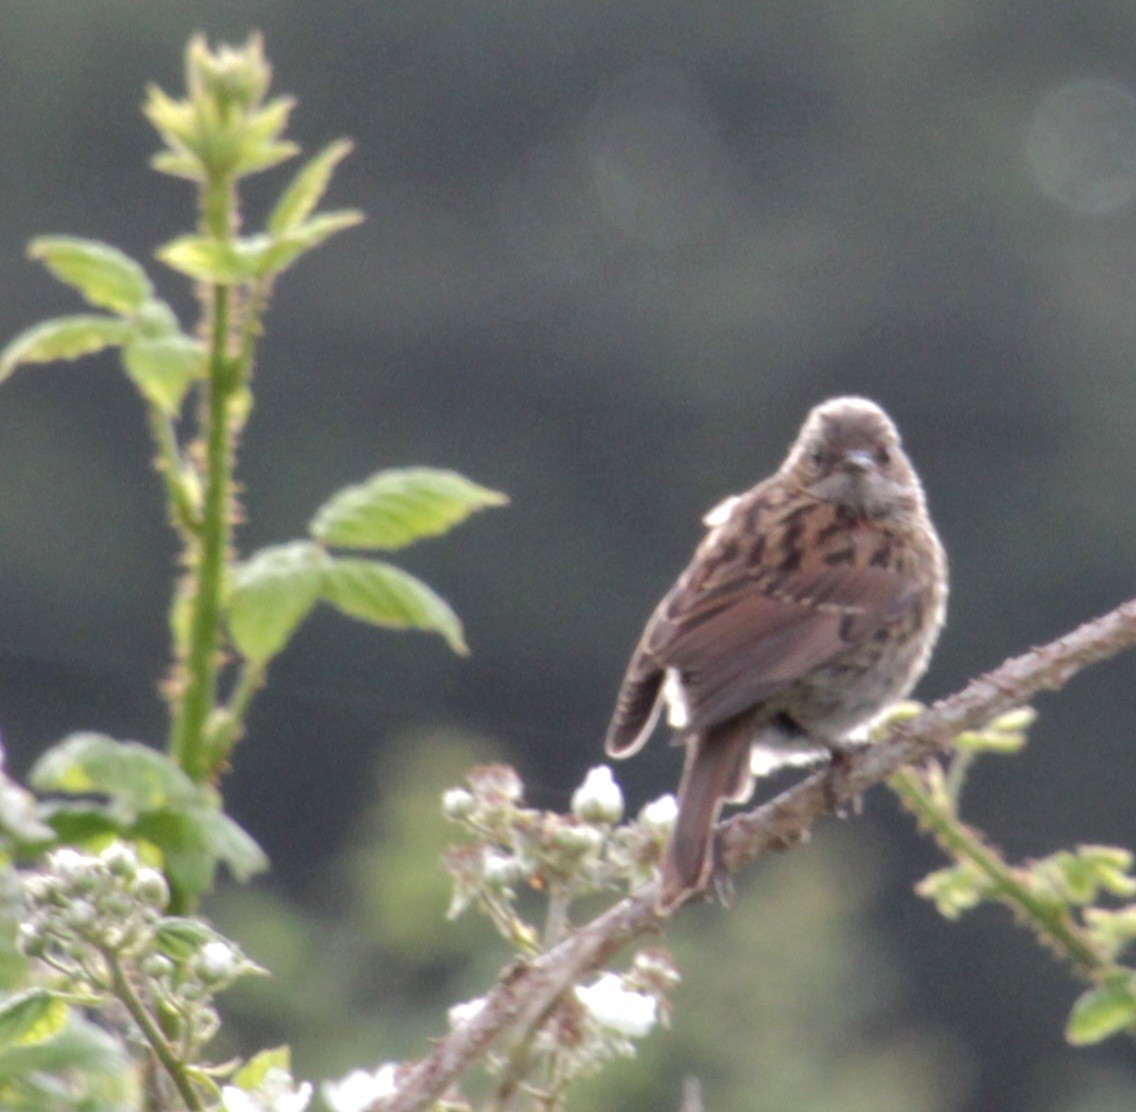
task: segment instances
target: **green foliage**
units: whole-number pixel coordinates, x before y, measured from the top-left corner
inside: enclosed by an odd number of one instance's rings
[[[310,525],[313,537],[331,546],[362,549],[398,549],[419,540],[444,534],[479,509],[507,504],[507,496],[477,484],[454,472],[425,468],[380,471],[364,483],[341,490],[318,510]]]
[[[118,249],[103,243],[74,237],[37,237],[28,248],[29,258],[40,260],[55,277],[75,288],[91,305],[125,316],[135,312],[154,296],[154,290],[142,267]]]
[[[155,847],[160,852],[177,906],[189,904],[211,887],[218,864],[225,864],[237,879],[245,880],[268,867],[266,858],[253,839],[221,810],[216,793],[192,781],[170,758],[140,743],[119,741],[98,733],[79,733],[65,739],[42,756],[28,776],[35,789],[71,798],[45,805],[44,814],[64,839],[84,846],[97,846],[109,836],[130,838]]]
[[[299,148],[284,135],[293,101],[268,97],[271,74],[258,36],[242,47],[211,48],[200,35],[188,43],[184,97],[150,88],[144,110],[166,147],[154,159],[155,168],[196,185],[200,225],[157,249],[157,259],[197,284],[201,322],[184,329],[140,264],[109,244],[64,235],[35,239],[28,253],[99,312],[60,317],[28,327],[0,352],[0,381],[19,367],[116,349],[147,410],[185,575],[174,591],[169,621],[175,670],[167,687],[172,725],[167,752],[93,732],[73,734],[43,754],[30,774],[31,785],[50,797],[41,803],[0,775],[0,849],[11,859],[52,849],[41,872],[23,876],[26,903],[17,928],[16,899],[0,924],[0,966],[12,991],[0,1000],[0,1103],[6,1108],[72,1107],[51,1099],[31,1070],[85,1069],[88,1082],[70,1086],[76,1108],[157,1106],[299,1108],[307,1104],[311,1086],[294,1087],[286,1046],[219,1069],[205,1067],[200,1057],[219,1024],[211,996],[257,966],[203,921],[185,916],[213,886],[219,864],[244,881],[268,865],[257,843],[224,812],[218,784],[265,671],[318,600],[377,626],[435,631],[457,652],[466,652],[461,624],[449,604],[413,575],[378,560],[334,556],[328,547],[389,548],[440,535],[479,509],[504,503],[504,497],[448,471],[390,470],[333,497],[318,514],[310,539],[274,546],[239,560],[233,543],[238,439],[252,406],[251,376],[269,292],[276,277],[308,252],[362,219],[356,210],[316,211],[350,143],[334,141],[300,167],[271,207],[264,230],[240,234],[238,181],[294,156]],[[128,1073],[121,1043],[81,1023],[71,1006],[107,1007],[112,1001],[128,1019],[129,1044],[148,1048],[144,1085],[105,1086],[103,1072]],[[191,424],[199,439],[182,440]]]
[[[919,894],[931,900],[946,918],[953,919],[987,901],[1004,904],[1046,945],[1068,961],[1081,977],[1093,986],[1074,1003],[1065,1035],[1073,1045],[1088,1045],[1123,1032],[1136,1034],[1136,969],[1119,963],[1118,958],[1136,937],[1136,901],[1116,907],[1105,902],[1136,897],[1135,856],[1123,847],[1084,845],[1015,867],[958,817],[963,784],[976,756],[981,753],[1014,753],[1021,749],[1035,714],[1027,707],[997,718],[985,730],[966,733],[945,769],[937,763],[920,770],[904,769],[889,782],[903,803],[932,834],[954,863],[929,875],[916,887]]]

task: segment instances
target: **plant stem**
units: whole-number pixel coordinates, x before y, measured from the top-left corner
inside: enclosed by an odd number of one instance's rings
[[[916,772],[907,767],[894,774],[887,782],[903,804],[934,837],[951,859],[971,864],[991,883],[993,896],[1012,910],[1046,943],[1090,980],[1096,980],[1113,966],[1098,950],[1086,933],[1071,920],[1065,909],[1040,898],[998,854],[983,842],[977,833],[961,822],[948,804],[935,793],[927,790]]]
[[[107,951],[105,955],[111,974],[113,992],[127,1010],[180,1094],[187,1108],[193,1112],[204,1112],[204,1105],[193,1085],[182,1062],[178,1059],[153,1016],[149,1013],[126,976],[116,954]]]
[[[240,381],[228,353],[232,293],[230,287],[218,284],[212,290],[212,331],[209,373],[203,407],[206,445],[205,490],[200,543],[190,573],[193,579],[191,627],[184,688],[177,702],[171,749],[172,756],[182,769],[197,783],[208,779],[213,770],[205,739],[205,726],[216,701],[222,589],[231,533],[229,502],[232,478],[233,440],[229,417],[229,401],[235,381]]]
[[[182,462],[173,425],[169,417],[155,406],[149,407],[152,432],[158,451],[156,465],[163,478],[166,488],[169,519],[178,534],[188,543],[192,543],[200,528],[199,511],[186,488],[181,472]]]

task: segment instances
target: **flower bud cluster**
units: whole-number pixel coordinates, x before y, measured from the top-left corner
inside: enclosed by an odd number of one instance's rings
[[[571,797],[571,814],[562,815],[523,806],[523,783],[510,766],[492,765],[473,769],[464,785],[444,792],[441,806],[446,817],[464,826],[471,840],[448,850],[444,863],[454,880],[455,890],[449,913],[453,918],[475,901],[485,908],[504,935],[525,948],[536,934],[519,921],[511,909],[521,886],[571,899],[624,885],[633,886],[650,878],[675,818],[674,798],[668,795],[645,806],[635,822],[621,823],[625,810],[622,793],[608,766],[593,767]]]
[[[83,853],[67,846],[49,852],[43,869],[26,875],[23,880],[25,911],[19,930],[20,947],[29,957],[38,958],[73,979],[75,990],[102,991],[110,986],[107,955],[129,960],[149,948],[170,895],[162,874],[140,863],[134,850],[121,843],[113,843],[97,855]]]
[[[197,920],[163,917],[170,893],[162,873],[141,863],[132,846],[115,842],[98,854],[84,853],[67,846],[49,852],[42,869],[23,876],[24,909],[18,936],[23,952],[60,976],[60,990],[93,998],[137,996],[137,1006],[161,1011],[164,1025],[175,1027],[183,1045],[201,1047],[216,1033],[220,1022],[211,998],[243,974],[260,971],[237,947]]]

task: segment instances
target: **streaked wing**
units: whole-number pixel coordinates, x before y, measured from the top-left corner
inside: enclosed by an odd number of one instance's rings
[[[676,667],[681,674],[689,712],[687,730],[692,731],[721,723],[801,679],[814,669],[869,638],[879,627],[899,616],[914,596],[905,577],[885,567],[848,565],[789,573],[754,573],[752,569],[738,569],[738,573],[702,590],[685,589],[681,583],[659,609],[643,647],[662,667]]]

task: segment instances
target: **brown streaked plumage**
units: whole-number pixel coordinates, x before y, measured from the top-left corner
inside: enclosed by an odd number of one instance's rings
[[[650,736],[663,705],[687,753],[678,795],[679,815],[664,857],[660,906],[667,910],[704,885],[711,868],[713,826],[724,801],[744,802],[752,792],[754,774],[838,748],[847,735],[910,690],[923,672],[945,616],[947,561],[927,513],[920,481],[902,450],[896,428],[880,407],[862,398],[836,398],[813,409],[777,474],[707,514],[708,532],[686,570],[656,608],[629,663],[605,744],[611,757],[631,756]]]

